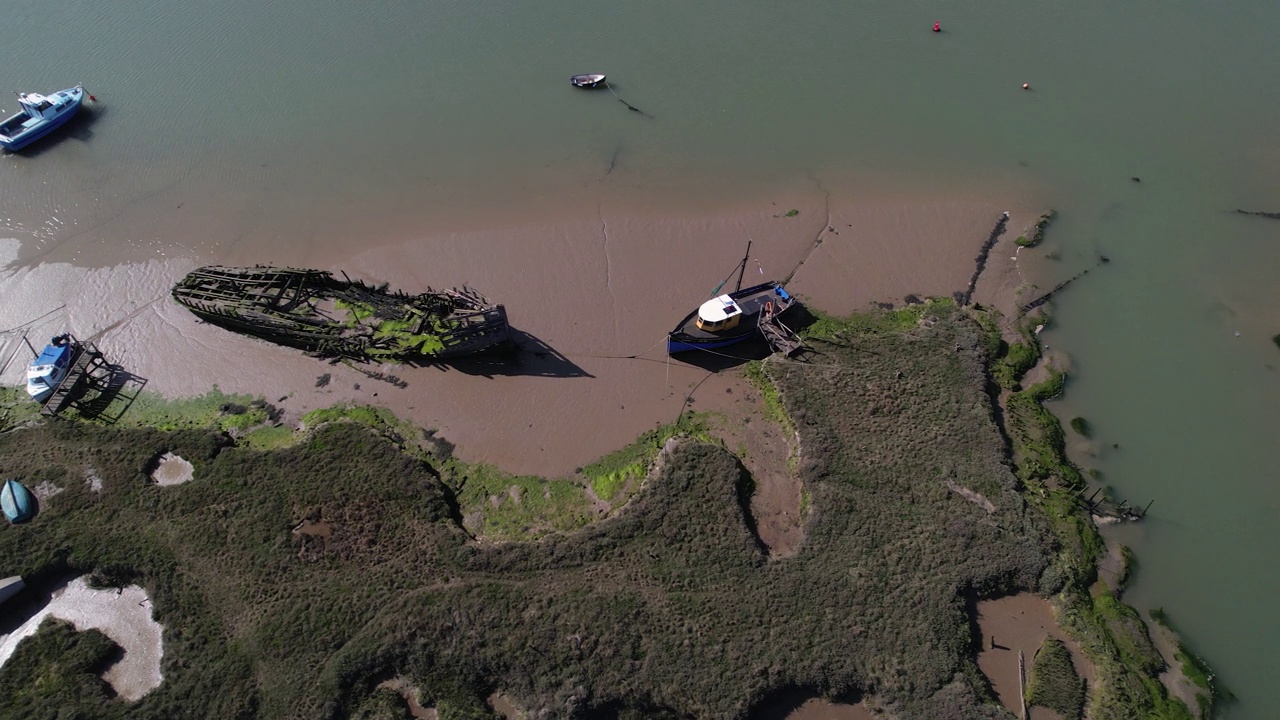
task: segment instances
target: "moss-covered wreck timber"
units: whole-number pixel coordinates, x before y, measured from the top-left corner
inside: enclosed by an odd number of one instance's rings
[[[445,359],[479,352],[507,344],[511,338],[504,306],[493,304],[470,288],[434,290],[415,295],[389,291],[346,278],[339,280],[327,271],[261,266],[245,268],[210,266],[192,271],[174,286],[171,296],[202,319],[223,327],[308,351],[319,356],[365,361],[396,361],[422,359]]]

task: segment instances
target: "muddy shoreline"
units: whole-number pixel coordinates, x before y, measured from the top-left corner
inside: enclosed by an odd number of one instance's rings
[[[1,383],[21,383],[22,333],[36,340],[65,330],[95,341],[108,357],[145,382],[145,388],[170,397],[195,396],[214,386],[225,392],[263,396],[283,411],[286,423],[313,409],[343,402],[380,405],[448,438],[466,460],[491,463],[517,473],[564,475],[657,425],[673,421],[687,405],[700,410],[721,410],[737,379],[708,373],[696,357],[668,360],[661,346],[668,328],[721,282],[742,256],[748,237],[754,241],[748,276],[791,279],[789,288],[821,311],[841,315],[877,302],[900,303],[906,295],[947,296],[966,290],[975,254],[1007,203],[977,196],[917,197],[815,187],[760,196],[706,211],[654,197],[600,192],[596,203],[543,207],[519,224],[509,211],[494,215],[488,229],[469,227],[413,238],[376,238],[357,244],[297,243],[289,253],[241,243],[211,255],[176,250],[162,259],[97,267],[57,261],[70,250],[54,251],[35,266],[11,265],[0,273],[0,288],[13,300],[0,310]],[[224,264],[274,263],[346,271],[350,276],[406,289],[470,284],[507,308],[522,349],[519,363],[468,362],[451,365],[366,367],[366,371],[397,376],[405,388],[201,322],[169,298],[170,285],[195,266],[215,260]],[[1026,224],[1037,212],[1013,207],[1011,224]],[[12,239],[0,256],[15,261],[21,253]],[[91,233],[75,242],[92,243]]]

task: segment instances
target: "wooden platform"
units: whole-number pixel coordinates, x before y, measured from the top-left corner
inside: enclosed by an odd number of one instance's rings
[[[799,336],[782,323],[775,315],[762,313],[759,322],[759,328],[762,335],[775,353],[779,353],[787,357],[792,357],[804,350],[805,346]]]

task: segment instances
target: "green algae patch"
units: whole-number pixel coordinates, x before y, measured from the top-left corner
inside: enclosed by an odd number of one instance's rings
[[[287,426],[280,425],[256,428],[243,435],[237,442],[247,447],[259,450],[271,450],[285,448],[295,443],[297,434],[295,430]]]
[[[672,437],[684,436],[712,442],[705,418],[690,413],[678,423],[661,426],[640,436],[636,441],[582,468],[578,478],[546,478],[510,474],[490,465],[470,464],[453,459],[443,465],[444,482],[455,488],[464,527],[475,536],[494,541],[525,541],[540,538],[548,534],[570,532],[596,521],[625,504],[636,495],[662,449]]]
[[[1038,245],[1042,242],[1047,227],[1056,216],[1056,211],[1050,210],[1038,218],[1027,234],[1016,238],[1015,244],[1020,247],[1033,247]]]
[[[687,413],[679,422],[661,426],[644,434],[631,444],[600,459],[582,468],[582,475],[598,498],[615,505],[634,494],[656,460],[661,449],[671,438],[683,435],[697,438],[705,442],[713,442],[705,416]]]
[[[0,430],[5,431],[38,423],[42,421],[40,410],[41,406],[32,400],[23,387],[2,386],[0,390]]]
[[[767,418],[776,422],[789,433],[794,433],[794,424],[787,414],[776,386],[768,378],[762,361],[751,361],[744,366],[744,374],[749,383],[761,393]]]
[[[496,541],[532,540],[552,532],[567,532],[581,527],[590,522],[589,502],[582,484],[574,480],[511,474],[487,464],[467,464],[453,459],[444,469],[445,481],[454,488],[465,529],[474,536]]]
[[[313,410],[303,415],[302,420],[304,427],[315,427],[325,423],[344,421],[356,422],[381,431],[389,431],[404,426],[392,411],[382,407],[367,405],[340,404],[334,406]]]
[[[130,427],[151,427],[163,430],[172,430],[215,427],[224,430],[243,430],[267,421],[269,412],[266,403],[260,397],[224,393],[216,387],[202,395],[177,398],[167,398],[155,392],[145,391],[138,394],[119,417],[115,424]]]

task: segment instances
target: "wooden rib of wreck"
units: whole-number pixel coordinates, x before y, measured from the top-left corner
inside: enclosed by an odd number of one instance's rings
[[[317,356],[365,361],[397,361],[452,358],[502,347],[510,343],[510,331],[504,306],[493,304],[469,287],[432,291],[414,295],[374,287],[320,270],[257,266],[250,268],[206,266],[189,273],[172,289],[173,298],[204,320],[240,332],[301,349]]]

